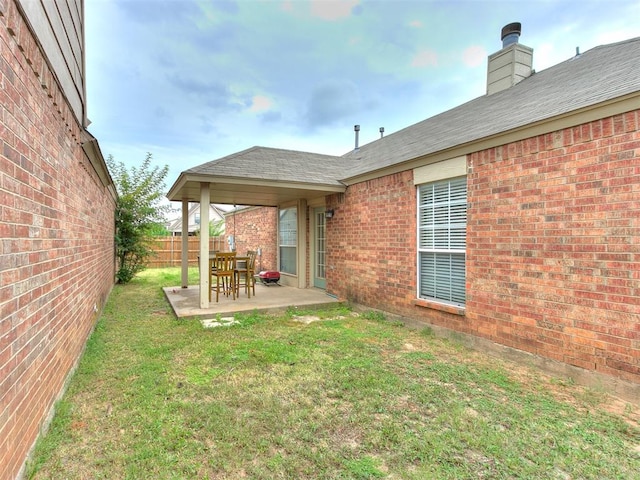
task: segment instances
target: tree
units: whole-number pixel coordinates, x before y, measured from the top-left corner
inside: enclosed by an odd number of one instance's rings
[[[151,166],[152,154],[148,152],[145,159],[140,168],[132,167],[129,171],[122,162],[116,162],[111,154],[106,160],[118,194],[115,216],[116,230],[116,256],[118,260],[118,269],[116,276],[118,283],[127,283],[138,273],[145,268],[146,261],[152,254],[150,244],[157,229],[164,221],[164,216],[170,208],[168,204],[162,206],[161,201],[164,196],[165,185],[164,181],[168,173],[168,166],[161,167]]]
[[[166,225],[162,224],[157,224],[152,228],[151,234],[155,237],[166,237],[171,236],[171,231],[168,230]]]
[[[211,237],[215,237],[224,235],[225,231],[225,221],[226,220],[223,219],[216,221],[211,221],[209,224],[209,236]]]
[[[225,221],[226,220],[222,219],[217,221],[209,221],[209,237],[216,237],[224,235],[225,231]],[[200,230],[199,228],[194,231],[194,236],[200,236]]]

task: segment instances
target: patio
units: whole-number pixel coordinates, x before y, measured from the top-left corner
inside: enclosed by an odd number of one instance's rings
[[[320,306],[339,302],[336,298],[328,295],[324,290],[313,288],[303,289],[280,285],[273,285],[267,286],[257,282],[255,288],[255,294],[249,298],[242,290],[239,297],[234,300],[230,297],[221,296],[219,302],[215,303],[215,296],[208,309],[200,309],[199,304],[199,288],[196,284],[183,289],[179,286],[162,288],[175,314],[178,318],[191,317],[198,317],[222,315],[231,315],[239,312],[256,311],[265,312],[281,310],[291,306]]]

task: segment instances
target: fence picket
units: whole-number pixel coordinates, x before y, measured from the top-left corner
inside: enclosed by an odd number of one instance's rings
[[[172,267],[181,265],[182,237],[178,236],[171,236],[167,237],[158,237],[154,238],[151,247],[154,253],[148,260],[147,265],[150,268]],[[189,266],[197,266],[197,260],[200,249],[200,237],[192,236],[188,237],[188,260]],[[228,245],[225,236],[210,237],[210,251],[228,251]]]

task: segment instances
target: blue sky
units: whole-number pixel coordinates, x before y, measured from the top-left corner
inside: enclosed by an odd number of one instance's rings
[[[388,134],[485,94],[487,56],[501,49],[500,29],[510,22],[522,22],[520,42],[534,49],[534,68],[539,71],[574,56],[577,46],[583,52],[595,46],[640,36],[640,0],[429,1],[379,0],[252,1],[184,0],[93,0],[85,2],[88,115],[92,123],[89,129],[99,141],[103,153],[129,165],[139,165],[150,151],[157,165],[169,165],[168,189],[184,169],[257,145],[340,155],[354,148],[354,124],[361,124],[360,145],[380,138],[379,126]]]

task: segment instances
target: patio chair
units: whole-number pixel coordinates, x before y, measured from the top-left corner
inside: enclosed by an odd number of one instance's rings
[[[217,253],[211,261],[210,275],[209,282],[210,287],[209,292],[209,301],[211,301],[211,291],[214,287],[216,291],[216,302],[219,302],[219,295],[221,291],[228,297],[230,292],[234,301],[236,298],[235,277],[236,261],[236,252],[228,252],[226,253]],[[215,287],[213,284],[213,277],[215,277]]]
[[[247,251],[245,266],[238,264],[236,271],[238,275],[237,281],[238,295],[240,286],[244,286],[245,291],[250,299],[252,290],[255,297],[255,264],[257,253],[254,251]]]

